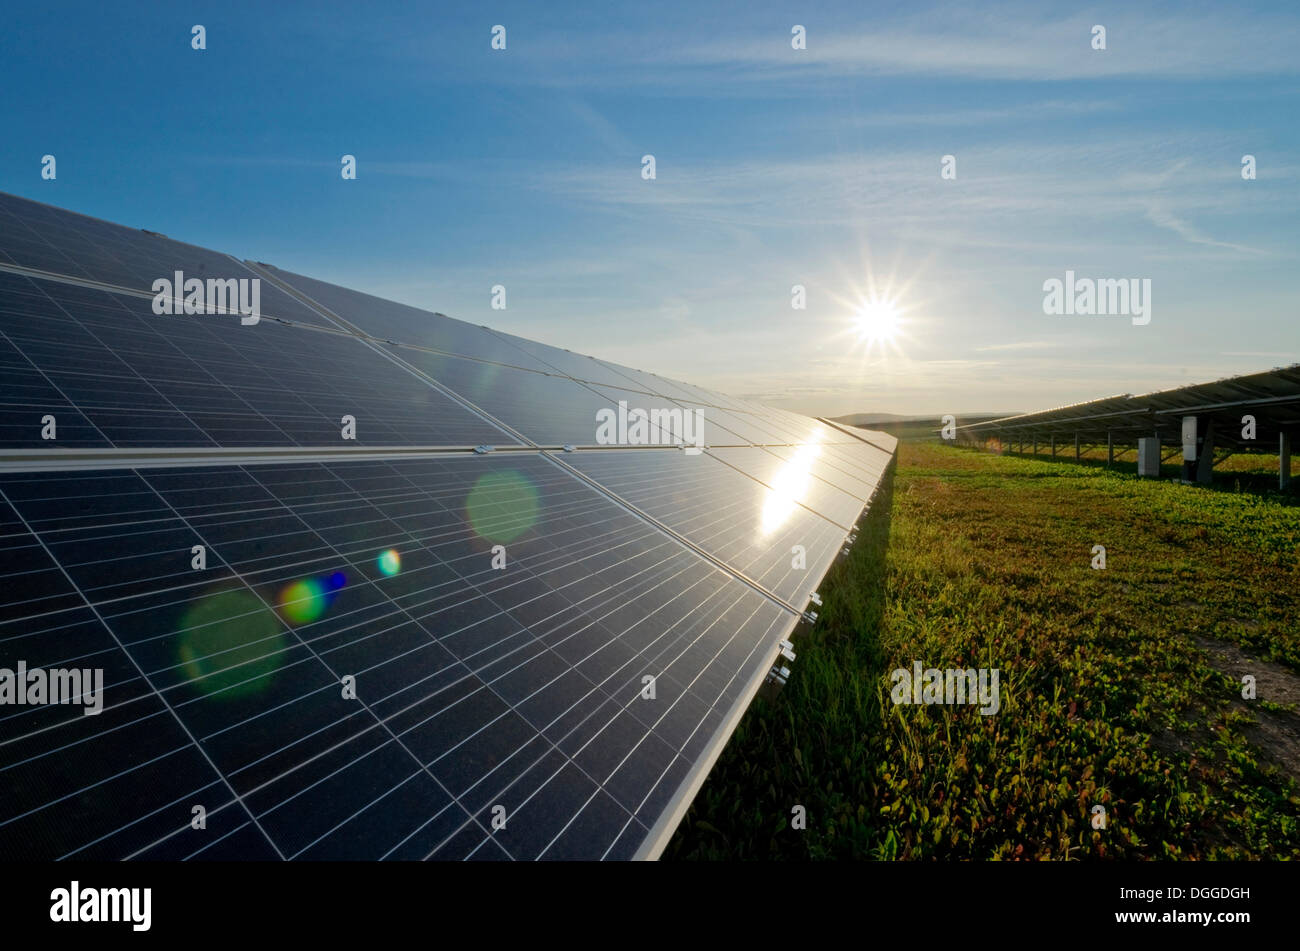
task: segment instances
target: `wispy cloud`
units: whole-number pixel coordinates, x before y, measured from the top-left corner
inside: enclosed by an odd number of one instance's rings
[[[755,80],[810,72],[823,75],[913,75],[1041,80],[1152,76],[1187,79],[1236,75],[1294,74],[1300,67],[1294,52],[1295,16],[1272,13],[1241,17],[1231,11],[1199,12],[1170,9],[1162,16],[1130,10],[1053,16],[1033,4],[1011,9],[945,7],[894,22],[818,28],[817,20],[809,18],[807,50],[792,51],[787,37],[776,33],[739,40],[724,36],[679,50],[677,58],[684,63],[747,68],[746,78]],[[1091,45],[1093,25],[1107,28],[1107,49],[1095,51]]]
[[[984,346],[974,348],[975,352],[1023,351],[1028,350],[1038,350],[1056,348],[1062,345],[1049,341],[1027,341]]]
[[[1234,243],[1215,240],[1168,211],[1158,202],[1152,201],[1147,204],[1146,216],[1150,221],[1160,227],[1170,230],[1188,242],[1213,247],[1217,247],[1254,255],[1264,255],[1270,253],[1262,250]]]

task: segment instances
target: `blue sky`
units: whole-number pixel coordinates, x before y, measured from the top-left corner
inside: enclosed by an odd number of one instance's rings
[[[1300,9],[1293,4],[633,4],[407,4],[379,14],[368,4],[221,3],[26,5],[8,12],[0,47],[4,94],[0,189],[258,260],[562,346],[810,413],[1028,410],[1253,371],[1300,360],[1300,161],[1297,157]],[[1043,314],[1043,282],[1069,270],[1082,277],[1151,279],[1151,321]],[[864,344],[853,319],[872,287],[902,313],[901,335],[890,344]],[[40,180],[40,157],[57,156],[58,180]],[[342,154],[357,156],[356,181],[339,177]],[[207,50],[190,49],[190,27],[206,26]],[[492,285],[507,287],[507,310],[490,309]],[[1256,156],[1258,179],[1242,181],[1242,155]],[[507,50],[489,48],[494,24],[506,26]],[[807,287],[807,310],[791,309],[793,284]],[[1106,26],[1107,50],[1091,49],[1092,25]],[[655,155],[657,179],[641,179],[641,156]],[[792,25],[806,27],[807,50],[791,49]],[[939,177],[944,154],[956,156],[956,180]]]

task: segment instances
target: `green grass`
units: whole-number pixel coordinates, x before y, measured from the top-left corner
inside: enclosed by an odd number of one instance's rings
[[[1188,635],[1214,637],[1299,672],[1300,508],[1260,496],[1143,480],[1090,465],[992,455],[931,444],[903,443],[892,479],[863,523],[858,542],[823,584],[824,607],[816,627],[798,638],[791,681],[773,701],[755,700],[663,856],[668,859],[715,858],[1035,859],[1300,857],[1300,787],[1247,739],[1262,701],[1242,701],[1240,684],[1215,668]],[[1001,672],[1001,710],[984,717],[973,707],[892,705],[889,672],[918,660],[928,667],[997,667]],[[1107,808],[1107,828],[1092,829],[1089,810],[1096,803]],[[1089,567],[1094,544],[1106,546],[1107,569]],[[807,829],[790,828],[794,805],[807,809]]]

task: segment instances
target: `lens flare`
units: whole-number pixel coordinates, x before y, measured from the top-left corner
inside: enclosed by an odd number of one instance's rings
[[[177,658],[184,674],[194,688],[222,699],[232,699],[260,692],[270,685],[274,671],[280,666],[286,638],[283,628],[272,611],[250,591],[232,590],[208,595],[198,600],[182,618],[177,643]]]
[[[401,566],[401,560],[400,553],[395,549],[390,548],[379,555],[377,561],[379,569],[385,576],[393,576],[399,573]]]
[[[492,543],[508,544],[521,536],[536,524],[540,503],[537,489],[526,476],[515,470],[485,474],[477,480],[466,500],[467,519],[473,530],[483,539]]]
[[[279,598],[278,605],[282,618],[294,625],[307,624],[319,619],[324,613],[328,606],[330,591],[322,580],[315,578],[296,580],[281,591]]]

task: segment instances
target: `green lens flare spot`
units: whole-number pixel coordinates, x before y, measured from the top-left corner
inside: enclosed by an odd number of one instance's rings
[[[401,569],[401,560],[400,553],[395,549],[388,549],[380,554],[377,559],[378,569],[386,576],[393,576],[399,573]]]
[[[537,489],[526,476],[513,469],[502,472],[486,474],[478,479],[467,497],[466,512],[470,526],[480,537],[492,543],[508,543],[521,536],[535,525],[540,505]]]
[[[249,591],[236,590],[207,596],[195,603],[182,619],[177,654],[182,670],[192,686],[206,694],[228,699],[259,693],[269,686],[272,673],[280,667],[286,634],[273,612]]]
[[[325,612],[329,600],[325,585],[319,579],[312,578],[296,581],[289,585],[281,592],[278,607],[285,620],[296,626],[309,623],[319,619]]]

